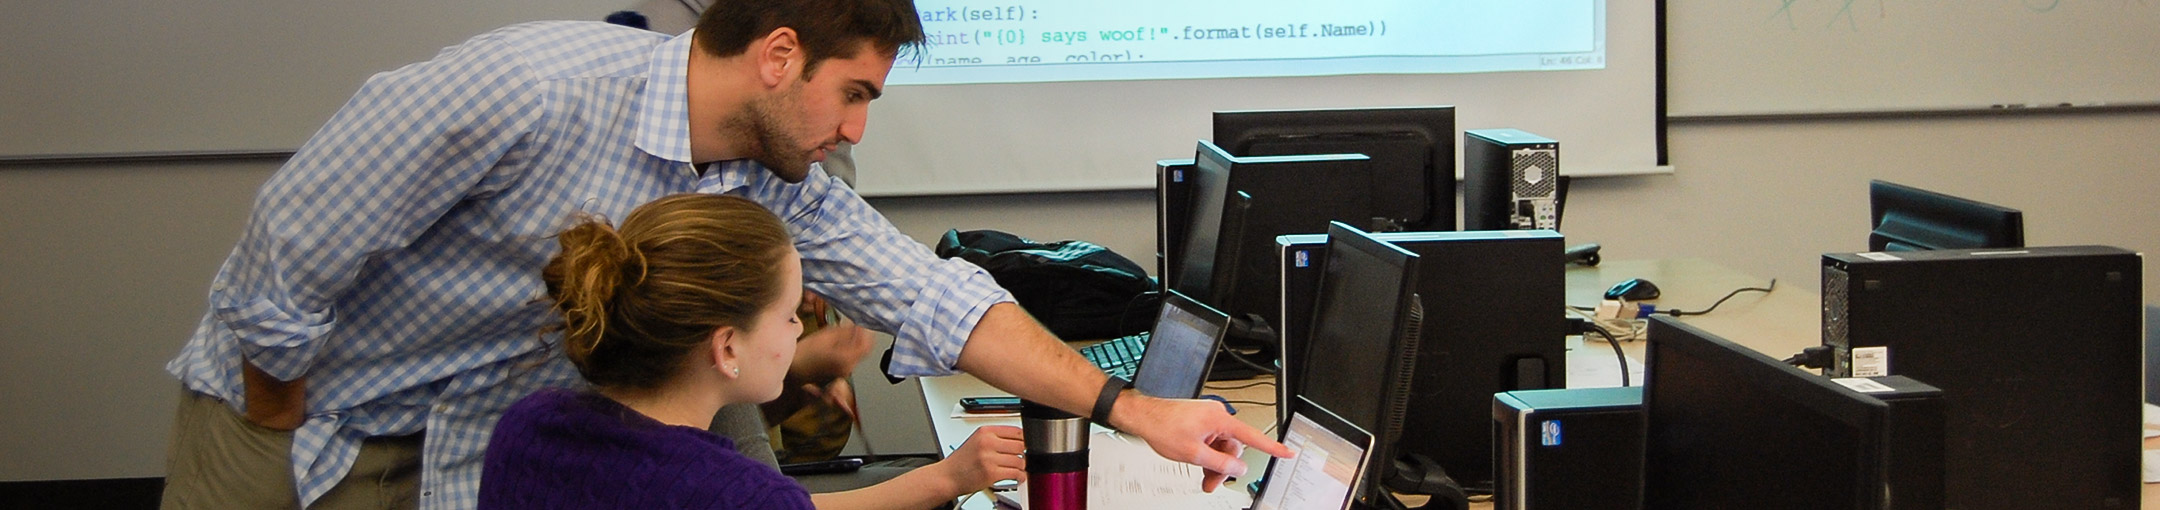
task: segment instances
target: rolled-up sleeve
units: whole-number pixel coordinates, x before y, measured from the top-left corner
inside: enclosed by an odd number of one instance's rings
[[[337,299],[354,285],[364,267],[379,254],[407,246],[467,195],[509,178],[494,171],[496,164],[524,145],[543,112],[541,101],[525,91],[530,68],[502,52],[470,51],[491,41],[477,40],[425,62],[376,75],[263,186],[245,234],[213,284],[210,298],[215,320],[234,333],[243,356],[275,379],[292,380],[308,373],[319,348],[318,339],[332,332],[336,323]]]
[[[830,299],[839,309],[872,329],[893,334],[895,340],[888,374],[898,377],[952,375],[967,339],[990,306],[1014,300],[987,272],[968,262],[937,258],[928,247],[902,234],[854,192],[818,169],[802,184],[787,184],[757,165],[731,161],[721,171],[743,176],[747,185],[732,190],[767,206],[787,222],[803,260],[806,287]]]

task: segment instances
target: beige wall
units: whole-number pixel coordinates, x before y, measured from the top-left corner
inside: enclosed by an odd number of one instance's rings
[[[2030,244],[2108,244],[2145,251],[2160,244],[2160,113],[2075,116],[1681,124],[1670,130],[1674,175],[1593,179],[1577,182],[1564,219],[1571,241],[1599,242],[1609,259],[1698,256],[1788,284],[1813,289],[1820,252],[1864,249],[1867,178],[1883,178],[2024,209]],[[159,476],[177,384],[161,370],[199,319],[207,284],[241,228],[254,191],[275,167],[263,161],[116,165],[0,167],[0,345],[0,406],[0,481]],[[995,228],[1045,240],[1076,238],[1098,242],[1152,267],[1152,195],[1135,191],[1044,195],[892,198],[873,200],[902,230],[926,243],[949,228]],[[876,395],[911,396],[912,386],[891,386],[863,377],[865,400],[879,453],[929,451],[932,446],[921,406]],[[2147,277],[2146,301],[2160,301],[2160,278]],[[873,162],[865,162],[863,172],[881,171]]]

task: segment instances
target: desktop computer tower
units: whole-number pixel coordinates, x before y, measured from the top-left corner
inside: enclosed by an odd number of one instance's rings
[[[1491,408],[1492,439],[1495,444],[1493,506],[1495,510],[1633,510],[1640,507],[1643,487],[1642,471],[1646,438],[1641,387],[1533,390],[1495,394]]]
[[[1463,153],[1464,230],[1559,229],[1561,182],[1557,141],[1515,129],[1465,130]]]
[[[1463,487],[1480,487],[1493,480],[1489,423],[1493,395],[1498,392],[1566,387],[1564,239],[1555,231],[1396,232],[1373,235],[1421,256],[1417,287],[1425,313],[1401,452],[1429,456]],[[1325,235],[1289,235],[1276,238],[1282,273],[1281,377],[1277,377],[1279,398],[1300,394],[1292,383],[1305,370],[1332,368],[1301,366],[1321,271],[1325,265],[1327,242]]]
[[[1157,274],[1160,289],[1172,289],[1171,281],[1177,263],[1181,260],[1178,256],[1186,241],[1186,230],[1191,226],[1192,184],[1188,177],[1194,165],[1194,159],[1162,159],[1156,162],[1156,223],[1158,250],[1156,254]]]
[[[1988,508],[2131,508],[2139,502],[2142,349],[2141,332],[2141,255],[2117,248],[2084,246],[1823,255],[1823,343],[1833,349],[1830,376],[1901,374],[1941,388],[1944,398],[1945,508],[1956,510]]]

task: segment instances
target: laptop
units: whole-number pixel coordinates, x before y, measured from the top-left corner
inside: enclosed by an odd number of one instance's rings
[[[1369,433],[1301,396],[1293,399],[1289,418],[1279,440],[1297,454],[1293,459],[1270,459],[1263,479],[1267,481],[1261,488],[1249,510],[1347,510],[1369,465],[1373,439]]]
[[[1180,344],[1168,347],[1165,353],[1184,353],[1195,347],[1191,343],[1183,343],[1202,337],[1208,342],[1219,342],[1227,328],[1228,320],[1225,314],[1174,291],[1168,291],[1154,328],[1163,331],[1166,325],[1179,326],[1189,325],[1193,328],[1173,327],[1167,331],[1181,336]],[[1150,353],[1154,331],[1147,331],[1094,344],[1078,349],[1081,355],[1107,374],[1139,382],[1137,373],[1141,360]],[[1201,367],[1201,374],[1206,375],[1211,367]],[[1195,328],[1200,336],[1193,336]],[[1212,363],[1212,357],[1206,362]]]
[[[1161,398],[1186,399],[1198,397],[1212,367],[1216,352],[1220,349],[1229,320],[1227,314],[1173,291],[1169,291],[1159,314],[1148,343],[1130,379],[1135,389],[1145,395]]]

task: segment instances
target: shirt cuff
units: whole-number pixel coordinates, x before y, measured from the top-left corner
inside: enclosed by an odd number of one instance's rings
[[[216,318],[238,338],[238,346],[246,360],[279,381],[292,381],[306,374],[316,357],[318,345],[314,340],[330,330],[332,323],[329,313],[288,313],[267,300],[255,299],[243,303],[219,306],[215,310]]]

